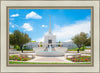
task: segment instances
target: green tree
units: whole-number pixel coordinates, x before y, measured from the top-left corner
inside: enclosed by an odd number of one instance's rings
[[[87,39],[87,42],[84,44],[87,46],[91,46],[91,37],[90,35]],[[90,33],[91,35],[91,30]]]
[[[86,45],[88,37],[88,34],[87,33],[81,32],[80,35],[81,41],[80,39],[81,43],[82,41],[83,51],[85,46]]]
[[[77,52],[79,53],[80,48],[83,46],[83,50],[86,42],[87,42],[87,37],[88,39],[87,34],[88,33],[81,32],[80,34],[74,35],[76,36],[72,38],[72,41],[76,44],[78,48]]]
[[[58,44],[59,42],[58,46],[61,47],[61,42],[59,40]]]
[[[90,36],[87,40],[87,43],[86,41],[85,46],[91,46],[91,38]]]
[[[32,42],[36,42],[35,39],[34,41],[30,41]]]
[[[15,30],[13,34],[10,34],[10,39],[9,37],[10,43],[10,45],[16,45],[20,46],[20,48],[23,54],[23,48],[22,50],[23,44],[29,43],[28,42],[32,39],[30,38],[29,38],[28,34],[20,32],[19,30]]]
[[[42,42],[40,42],[40,47],[43,47]]]

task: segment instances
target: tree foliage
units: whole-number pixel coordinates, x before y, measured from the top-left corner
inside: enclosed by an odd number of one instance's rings
[[[72,41],[76,44],[79,49],[77,50],[79,54],[80,47],[81,49],[82,45],[84,50],[84,47],[87,41],[88,37],[87,35],[89,34],[82,32],[79,34],[75,35],[72,39]]]
[[[91,46],[91,38],[90,36],[87,40],[88,41],[84,44],[87,46]]]
[[[14,33],[9,35],[10,37],[9,36],[10,44],[11,45],[16,45],[20,46],[20,47],[23,53],[23,48],[22,50],[23,44],[29,43],[28,42],[32,39],[30,38],[29,38],[28,34],[20,32],[19,30],[15,30]]]

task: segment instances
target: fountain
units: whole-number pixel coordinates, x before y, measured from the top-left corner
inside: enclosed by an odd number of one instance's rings
[[[51,44],[49,44],[48,51],[49,52],[53,51],[52,50]]]
[[[64,53],[66,52],[58,51],[54,51],[53,52],[52,47],[50,43],[47,49],[47,51],[40,51],[36,52],[36,55],[39,56],[44,56],[51,57],[60,56],[64,56]]]

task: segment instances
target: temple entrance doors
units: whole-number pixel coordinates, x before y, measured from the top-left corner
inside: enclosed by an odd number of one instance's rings
[[[52,40],[48,40],[48,43],[51,44],[52,42]]]

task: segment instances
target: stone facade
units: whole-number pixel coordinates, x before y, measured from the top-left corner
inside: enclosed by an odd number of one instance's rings
[[[44,43],[45,45],[52,44],[52,45],[56,44],[56,35],[50,34],[48,34],[44,36]]]
[[[62,47],[67,47],[68,49],[78,47],[72,42],[62,42],[61,41]],[[26,44],[25,44],[28,48],[32,49],[36,47],[40,47],[38,45],[41,43],[39,42],[30,42]],[[53,44],[54,47],[58,47],[58,44],[60,43],[56,42],[57,43]],[[43,43],[42,44],[43,46],[41,47],[46,47],[47,44]]]

